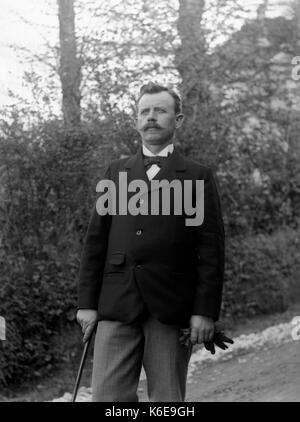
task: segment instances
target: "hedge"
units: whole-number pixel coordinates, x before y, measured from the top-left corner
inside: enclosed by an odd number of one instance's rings
[[[227,318],[249,317],[262,314],[269,314],[275,312],[282,312],[286,310],[291,302],[300,300],[300,256],[299,252],[300,238],[300,229],[296,230],[284,228],[270,235],[260,234],[249,236],[239,236],[228,240],[226,250],[226,267],[221,316]]]

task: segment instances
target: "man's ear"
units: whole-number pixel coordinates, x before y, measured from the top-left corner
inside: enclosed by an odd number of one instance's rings
[[[182,126],[184,119],[184,115],[182,114],[177,114],[176,116],[175,125],[176,129],[178,129]]]

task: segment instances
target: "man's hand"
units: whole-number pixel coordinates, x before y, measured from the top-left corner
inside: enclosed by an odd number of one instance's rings
[[[96,310],[90,309],[79,309],[77,312],[76,319],[77,317],[77,322],[81,325],[82,331],[84,335],[83,338],[83,342],[85,343],[91,335],[98,320],[98,314]]]
[[[193,345],[197,343],[202,343],[211,340],[214,334],[214,322],[212,318],[204,316],[197,315],[193,315],[190,319],[190,330],[191,328],[190,336],[190,340]]]

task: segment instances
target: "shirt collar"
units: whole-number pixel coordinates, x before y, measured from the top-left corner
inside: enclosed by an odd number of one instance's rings
[[[143,149],[143,155],[148,156],[158,156],[167,157],[169,152],[171,155],[174,149],[174,144],[172,143],[168,145],[164,148],[164,149],[157,154],[152,153],[147,147],[143,145],[142,147]]]

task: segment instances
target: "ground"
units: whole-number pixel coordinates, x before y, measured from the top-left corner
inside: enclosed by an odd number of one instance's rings
[[[285,342],[255,350],[241,353],[226,361],[210,362],[197,365],[187,385],[187,401],[206,402],[234,402],[243,401],[252,402],[289,401],[300,402],[300,341]],[[51,377],[37,383],[28,384],[12,391],[0,394],[0,401],[22,402],[49,401],[62,396],[67,392],[72,392],[75,380],[79,362],[57,372]],[[295,316],[300,314],[300,303],[292,306],[284,313],[260,317],[241,321],[226,333],[235,338],[243,334],[248,334],[261,331],[270,326],[290,321]],[[89,358],[82,378],[81,386],[90,386],[91,362]],[[139,388],[139,396],[141,401],[147,401],[146,381],[141,381]]]
[[[300,341],[285,344],[270,349],[257,352],[252,352],[241,357],[235,358],[229,361],[216,364],[210,364],[200,370],[195,372],[192,384],[188,384],[187,397],[187,401],[208,402],[283,402],[287,401],[300,402]]]

